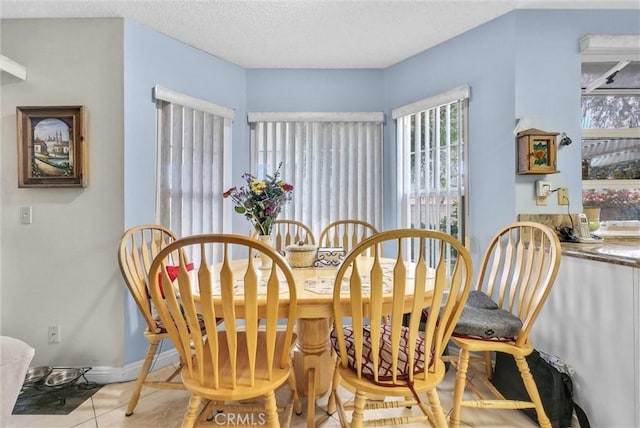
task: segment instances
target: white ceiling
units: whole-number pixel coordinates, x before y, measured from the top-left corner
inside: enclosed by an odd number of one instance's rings
[[[362,0],[216,0],[83,0],[62,1],[48,0],[0,0],[0,18],[124,17],[195,47],[246,68],[385,68],[515,9],[540,8],[565,9],[640,9],[638,0],[551,0],[388,0],[384,1]]]

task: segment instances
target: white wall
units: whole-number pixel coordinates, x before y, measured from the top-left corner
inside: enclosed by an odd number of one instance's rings
[[[1,53],[28,67],[28,78],[22,83],[2,72],[1,123],[1,240],[2,269],[0,275],[1,334],[19,338],[36,349],[32,365],[77,366],[121,366],[123,355],[123,301],[125,292],[116,260],[117,244],[123,229],[123,21],[119,19],[60,19],[56,20],[3,20],[1,28]],[[87,108],[88,122],[89,186],[85,188],[55,189],[18,189],[17,181],[16,106],[51,106],[56,105],[83,105]],[[19,207],[33,206],[33,225],[23,225],[18,222]],[[60,325],[62,342],[58,344],[47,344],[48,325]]]

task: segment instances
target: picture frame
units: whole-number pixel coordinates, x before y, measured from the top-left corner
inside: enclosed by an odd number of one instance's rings
[[[88,175],[86,125],[86,109],[82,106],[60,106],[30,107],[18,106],[16,110],[18,154],[18,187],[22,188],[37,187],[86,187]]]

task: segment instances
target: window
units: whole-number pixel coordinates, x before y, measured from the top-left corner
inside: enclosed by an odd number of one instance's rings
[[[330,222],[341,219],[358,219],[366,221],[379,228],[382,226],[382,135],[383,113],[249,113],[253,174],[262,178],[265,172],[273,171],[282,161],[282,178],[294,185],[294,193],[291,203],[283,207],[281,218],[298,220],[308,225],[316,236]]]
[[[463,242],[466,235],[467,213],[467,175],[466,171],[467,105],[469,94],[469,86],[462,86],[436,96],[394,109],[392,113],[396,121],[398,156],[398,182],[399,227],[424,228],[443,231],[456,237]]]
[[[224,166],[230,163],[224,161],[229,154],[227,149],[231,140],[231,124],[234,114],[233,110],[156,86],[154,92],[157,108],[157,132],[158,140],[157,201],[156,216],[159,223],[169,228],[179,236],[185,236],[203,233],[223,233],[225,214],[223,207]]]
[[[582,64],[582,155],[583,207],[600,207],[600,220],[640,220],[640,63],[633,61],[622,61],[618,62],[586,62]]]

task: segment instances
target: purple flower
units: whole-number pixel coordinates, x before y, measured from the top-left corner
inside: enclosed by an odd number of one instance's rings
[[[282,164],[281,162],[272,176],[267,175],[264,180],[260,180],[249,173],[245,173],[241,176],[246,182],[246,186],[238,188],[234,186],[223,193],[223,198],[231,198],[234,204],[235,211],[245,216],[253,225],[255,229],[259,234],[266,235],[270,235],[273,222],[280,213],[282,205],[291,200],[291,194],[294,188],[291,184],[279,179],[280,171]]]

